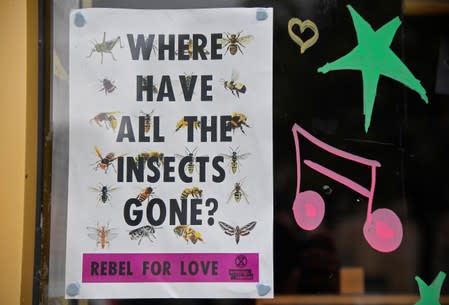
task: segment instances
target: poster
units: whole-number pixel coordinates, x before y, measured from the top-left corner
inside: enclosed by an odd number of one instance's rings
[[[273,224],[272,89],[272,8],[227,8],[223,9],[163,10],[87,9],[72,11],[70,21],[70,138],[66,273],[66,298],[253,298],[273,296],[272,236]]]

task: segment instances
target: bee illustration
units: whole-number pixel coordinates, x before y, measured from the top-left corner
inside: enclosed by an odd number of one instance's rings
[[[240,240],[240,237],[243,236],[249,235],[251,230],[253,230],[256,225],[256,221],[251,222],[240,228],[239,226],[233,227],[221,221],[218,222],[220,226],[223,230],[225,234],[236,237],[235,238],[236,244],[238,244]]]
[[[149,201],[150,199],[150,198],[155,196],[154,189],[151,187],[147,187],[143,189],[142,192],[139,193],[136,198],[141,202],[143,202],[148,199]]]
[[[189,39],[188,44],[188,49],[183,52],[187,52],[189,59],[192,59],[193,55],[193,40],[191,39]],[[208,55],[210,54],[208,50],[204,49],[202,50],[204,50],[204,54]],[[178,55],[178,51],[176,51],[175,54]]]
[[[152,236],[155,240],[156,238],[155,233],[155,229],[160,229],[149,225],[146,225],[130,231],[129,234],[131,240],[139,240],[138,243],[139,246],[141,242],[144,237],[148,238],[150,242],[154,242],[151,238]]]
[[[198,240],[203,241],[201,234],[201,233],[195,230],[189,226],[187,225],[179,225],[174,228],[174,233],[178,236],[182,237],[188,243],[189,239],[193,244],[196,244]]]
[[[95,149],[97,156],[101,159],[95,163],[96,165],[95,169],[98,170],[98,168],[99,168],[105,171],[106,174],[110,166],[112,166],[114,168],[115,172],[116,170],[112,162],[118,158],[123,156],[127,154],[125,154],[118,156],[114,156],[116,155],[112,152],[108,153],[104,158],[99,148],[96,146],[95,145]]]
[[[110,241],[118,236],[118,233],[113,232],[117,229],[110,229],[108,224],[105,226],[100,226],[97,222],[97,227],[87,227],[87,230],[91,233],[88,233],[88,236],[92,239],[97,241],[97,247],[100,246],[103,250],[106,246],[110,246]]]
[[[242,188],[243,180],[239,182],[235,182],[233,190],[230,193],[227,202],[228,204],[232,198],[238,203],[240,203],[242,196],[249,205],[248,197],[246,193]]]
[[[163,153],[156,151],[147,151],[139,154],[135,157],[135,161],[138,163],[142,158],[145,161],[149,160],[151,158],[156,158],[157,160],[157,164],[158,168],[162,163],[163,166],[164,158],[164,153]]]
[[[249,156],[251,155],[251,153],[247,153],[239,154],[239,148],[238,148],[234,150],[231,146],[230,148],[231,153],[230,155],[226,154],[219,154],[229,160],[230,160],[229,165],[230,168],[233,174],[236,174],[237,170],[239,170],[240,164],[240,160],[244,160],[245,159]]]
[[[95,122],[98,126],[102,127],[104,126],[100,123],[104,121],[104,125],[107,129],[111,128],[115,133],[118,123],[118,121],[114,115],[121,112],[103,112],[98,114],[95,117],[89,121],[92,122],[90,123]]]
[[[244,135],[245,133],[243,126],[250,128],[250,126],[246,123],[247,119],[247,116],[242,113],[233,112],[231,118],[227,125],[231,127],[234,132],[236,128],[240,128],[240,129]]]
[[[109,123],[113,132],[115,132],[118,125],[118,121],[114,115],[109,115],[108,118]]]
[[[152,114],[153,114],[155,110],[153,110],[149,113],[146,113],[142,111],[139,112],[144,115],[144,132],[147,133],[150,131],[152,124]]]
[[[180,129],[185,128],[188,126],[188,122],[183,118],[176,123],[176,128],[175,132],[176,132]],[[193,122],[193,126],[195,130],[198,130],[201,126],[201,122],[198,120],[196,120]]]
[[[198,148],[197,147],[191,152],[186,146],[186,155],[175,154],[176,157],[180,159],[186,158],[187,157],[189,158],[189,162],[187,164],[187,169],[190,175],[191,174],[193,173],[195,168],[196,168],[196,160],[195,162],[196,157],[196,153]]]
[[[232,71],[231,80],[229,81],[223,81],[224,87],[226,90],[230,90],[233,95],[238,97],[239,99],[239,94],[244,94],[246,91],[246,85],[240,82],[238,82],[239,78],[239,74],[238,71],[233,69]]]
[[[229,51],[231,55],[235,55],[237,53],[237,49],[242,55],[243,53],[241,47],[245,48],[245,45],[251,42],[254,38],[252,35],[240,36],[243,31],[241,31],[237,33],[232,33],[232,34],[228,32],[224,33],[226,37],[219,40],[219,42],[222,46],[222,48],[226,48],[226,50],[225,54]]]
[[[98,202],[98,203],[100,202],[105,203],[109,201],[110,202],[111,195],[110,193],[115,190],[118,189],[117,187],[113,188],[110,187],[102,184],[100,184],[100,187],[90,187],[91,190],[99,193]]]
[[[102,83],[102,88],[98,91],[102,91],[104,90],[106,96],[108,93],[112,93],[117,87],[114,85],[114,81],[112,81],[108,79],[104,78],[104,79],[99,81]]]
[[[93,55],[92,54],[96,52],[101,54],[101,65],[103,62],[103,54],[106,53],[112,54],[111,55],[114,61],[116,61],[116,59],[113,54],[112,50],[119,41],[120,45],[120,48],[123,48],[120,36],[117,37],[113,39],[106,41],[106,32],[104,32],[103,41],[99,43],[98,41],[92,42],[95,46],[91,49],[91,53],[86,57],[89,58]]]
[[[182,193],[180,199],[187,199],[189,195],[190,195],[195,198],[201,198],[203,190],[197,187],[193,187],[191,188],[185,188]]]

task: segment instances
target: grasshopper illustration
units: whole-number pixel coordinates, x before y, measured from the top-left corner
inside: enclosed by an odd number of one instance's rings
[[[100,53],[101,55],[101,65],[103,62],[103,53],[110,53],[114,61],[118,60],[113,56],[112,50],[115,46],[118,41],[120,44],[120,48],[123,48],[120,36],[117,36],[116,38],[106,41],[106,32],[104,32],[103,41],[99,43],[98,41],[93,42],[94,46],[91,50],[91,52],[87,58],[90,58],[94,52]]]

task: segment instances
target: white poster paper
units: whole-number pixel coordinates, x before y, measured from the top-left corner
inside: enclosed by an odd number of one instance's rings
[[[272,9],[242,8],[167,10],[84,9],[72,12],[70,20],[70,144],[66,275],[67,298],[256,298],[273,296],[273,240],[272,73]]]

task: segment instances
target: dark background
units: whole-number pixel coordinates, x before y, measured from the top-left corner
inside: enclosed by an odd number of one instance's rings
[[[442,40],[448,45],[448,17],[403,17],[401,1],[339,1],[335,0],[259,1],[107,1],[93,1],[93,7],[144,8],[259,7],[274,7],[273,127],[274,131],[274,215],[274,266],[275,294],[318,293],[338,293],[338,275],[340,267],[362,267],[365,271],[365,284],[367,293],[419,293],[413,276],[418,275],[429,284],[439,271],[449,271],[449,241],[445,236],[449,231],[449,180],[446,173],[449,169],[446,151],[449,147],[449,95],[436,94],[436,83],[448,92],[449,55],[447,46],[439,55]],[[333,146],[370,159],[378,160],[383,166],[377,170],[377,184],[374,200],[374,208],[389,208],[399,215],[404,227],[404,239],[399,249],[389,254],[378,253],[367,244],[362,233],[367,201],[355,192],[303,166],[302,190],[309,189],[319,192],[326,202],[326,213],[323,223],[316,231],[306,232],[295,224],[291,210],[296,188],[296,165],[294,145],[291,128],[295,122],[318,138]],[[359,71],[335,71],[324,74],[317,73],[317,68],[344,55],[358,44],[347,4],[351,4],[375,30],[399,15],[402,21],[391,47],[426,89],[430,103],[426,105],[416,92],[393,80],[382,76],[379,81],[369,133],[364,132],[362,77]],[[369,188],[370,168],[335,158],[304,141],[300,144],[302,153]],[[314,20],[319,29],[319,41],[302,55],[287,33],[287,22],[292,17]],[[147,304],[144,300],[119,300],[114,304]],[[233,301],[196,300],[195,303],[233,303]],[[445,284],[441,294],[449,294],[449,285]],[[158,303],[177,303],[177,301],[157,300]],[[305,39],[313,34],[306,31],[301,37]]]

